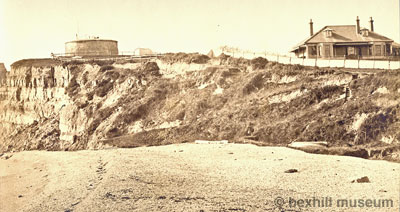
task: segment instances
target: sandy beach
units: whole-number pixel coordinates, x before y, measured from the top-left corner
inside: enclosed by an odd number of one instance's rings
[[[4,154],[0,160],[0,211],[283,211],[399,211],[400,173],[400,164],[384,161],[368,160],[352,157],[310,154],[297,150],[281,147],[262,147],[246,144],[195,144],[189,143],[163,146],[126,149],[112,149],[93,151],[88,150],[72,152],[29,151],[7,154],[11,158],[5,159]],[[367,200],[389,200],[393,200],[393,206],[367,207]],[[364,201],[354,207],[337,207],[337,201],[342,199]],[[365,176],[368,177],[369,183],[351,182]],[[332,205],[321,205],[324,199],[326,204],[331,200]]]

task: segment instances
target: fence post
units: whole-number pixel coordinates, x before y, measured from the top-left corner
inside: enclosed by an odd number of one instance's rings
[[[329,57],[329,68],[333,68],[331,66],[331,57]]]
[[[289,57],[289,63],[291,66],[291,59],[293,58]]]
[[[344,63],[343,68],[346,68],[346,64],[345,66],[346,62],[346,56],[344,56]]]
[[[388,68],[390,71],[390,58],[388,61]]]
[[[315,67],[317,67],[317,62],[318,56],[316,56],[315,61]]]
[[[360,58],[358,56],[358,69],[360,69]]]
[[[305,57],[303,57],[302,64],[304,67],[304,63]]]

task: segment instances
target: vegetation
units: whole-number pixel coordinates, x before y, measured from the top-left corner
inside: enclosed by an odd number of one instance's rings
[[[160,59],[164,61],[164,62],[171,63],[180,62],[185,63],[189,63],[203,64],[207,63],[210,58],[206,55],[195,53],[167,53]]]
[[[39,59],[25,59],[17,61],[10,65],[14,68],[25,67],[50,67],[63,64],[60,61],[48,58],[43,58]]]
[[[217,59],[220,65],[216,66],[210,65],[202,71],[181,73],[172,78],[162,77],[162,72],[155,61],[143,60],[135,69],[124,69],[107,62],[95,64],[101,66],[99,72],[82,71],[84,66],[77,64],[68,64],[71,79],[65,92],[71,97],[72,104],[76,106],[74,113],[79,114],[81,110],[87,116],[85,122],[87,128],[75,138],[77,144],[70,149],[85,148],[86,142],[91,141],[102,142],[122,147],[130,147],[144,145],[155,145],[204,139],[213,140],[226,139],[236,142],[251,141],[261,145],[286,145],[293,141],[327,141],[329,146],[367,148],[398,144],[400,140],[400,110],[399,103],[400,73],[395,71],[372,71],[323,68],[305,67],[298,65],[285,65],[269,61],[262,57],[251,60],[220,55]],[[162,60],[169,63],[206,63],[211,59],[204,55],[179,53],[166,55]],[[381,141],[388,137],[392,144],[386,144]],[[22,95],[15,96],[22,103]],[[362,115],[365,119],[358,119]]]

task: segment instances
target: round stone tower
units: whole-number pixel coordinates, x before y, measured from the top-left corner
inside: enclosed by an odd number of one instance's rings
[[[109,56],[118,55],[118,46],[117,41],[113,40],[97,39],[98,38],[94,39],[90,39],[78,40],[67,42],[65,44],[65,52],[66,56]]]

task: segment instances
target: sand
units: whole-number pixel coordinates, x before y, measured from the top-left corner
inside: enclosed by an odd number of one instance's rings
[[[310,154],[297,150],[280,147],[262,147],[246,144],[195,144],[191,143],[152,147],[144,147],[129,149],[112,149],[93,151],[60,152],[32,151],[13,153],[12,157],[6,160],[3,155],[0,160],[0,211],[399,211],[400,173],[400,164],[384,161],[367,160],[353,157]],[[336,207],[339,199],[355,200],[359,201],[393,199],[393,207],[361,207]],[[301,204],[301,199],[310,203],[310,199],[315,201],[306,207],[294,207],[293,200]],[[319,207],[314,198],[321,201],[331,199],[332,206]],[[351,183],[364,176],[368,177],[370,183]],[[291,173],[285,173],[290,169],[296,169]],[[292,199],[292,204],[287,203]]]

